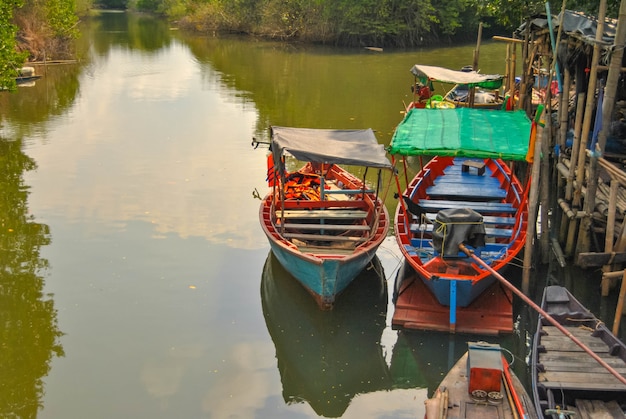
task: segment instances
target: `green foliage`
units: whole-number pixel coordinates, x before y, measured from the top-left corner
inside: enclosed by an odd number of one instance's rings
[[[6,90],[13,91],[16,87],[15,79],[26,58],[26,54],[17,52],[16,47],[16,38],[17,28],[13,23],[13,10],[22,6],[22,0],[3,0],[0,4],[0,90]]]
[[[71,38],[75,38],[78,34],[76,29],[76,25],[78,22],[78,17],[75,12],[75,0],[47,0],[45,3],[45,8],[47,16],[47,21],[50,28],[55,36]]]

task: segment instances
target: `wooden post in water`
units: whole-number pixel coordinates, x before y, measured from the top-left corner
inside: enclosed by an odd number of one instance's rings
[[[626,294],[626,270],[623,272],[621,285],[619,295],[618,301],[615,314],[613,327],[612,331],[614,335],[618,335],[621,318],[623,313],[624,301]]]
[[[537,217],[537,210],[539,191],[539,181],[541,166],[541,153],[543,138],[543,128],[540,122],[543,113],[543,105],[539,105],[534,120],[536,125],[534,153],[531,172],[531,182],[529,194],[527,231],[526,240],[524,248],[523,271],[522,282],[522,292],[527,295],[529,294],[530,271],[532,263],[533,245],[533,241]]]
[[[571,209],[577,213],[581,200],[581,195],[579,185],[574,190],[574,180],[577,173],[578,164],[584,165],[584,156],[581,164],[581,159],[579,155],[585,152],[585,143],[583,143],[580,136],[581,134],[584,113],[585,93],[582,92],[577,95],[577,105],[574,132],[574,139],[566,188],[565,199],[572,204]],[[568,227],[566,244],[565,249],[565,256],[569,257],[574,253],[576,232],[578,225],[578,217],[573,217],[568,220]]]
[[[558,142],[560,150],[558,160],[560,164],[564,161],[563,153],[567,146],[567,136],[569,121],[569,106],[571,82],[571,74],[567,66],[564,67],[564,74],[563,91],[561,95],[559,107],[559,133]],[[558,236],[560,243],[564,243],[566,238],[567,224],[565,215],[564,213],[560,219],[560,227]],[[557,191],[563,191],[566,184],[566,179],[562,176],[557,176],[558,180]]]
[[[606,84],[604,101],[604,105],[602,109],[602,128],[598,134],[597,147],[591,158],[591,162],[597,167],[599,158],[604,152],[607,140],[609,128],[612,122],[618,82],[620,77],[624,45],[626,41],[626,1],[622,1],[620,8],[620,16],[614,42],[614,49],[611,57]],[[617,201],[618,186],[619,180],[612,176],[609,203],[609,221],[613,220],[607,225],[606,238],[606,245],[608,249],[604,251],[608,253],[613,251],[614,232],[613,231]],[[611,282],[602,280],[602,296],[608,296],[610,283]],[[605,272],[611,269],[610,265],[602,267]],[[597,180],[597,176],[593,170],[591,173]],[[592,193],[589,186],[588,194]],[[592,194],[595,198],[595,189]],[[597,186],[597,181],[593,184]]]
[[[587,91],[587,99],[581,140],[581,144],[586,144],[589,136],[591,121],[594,111],[595,96],[597,80],[598,67],[598,63],[600,55],[600,45],[602,42],[602,38],[606,13],[606,0],[600,0],[595,42],[593,49],[591,68],[589,79],[589,85]],[[597,179],[593,179],[596,174],[595,169],[592,174],[590,168],[590,175],[588,179],[587,189],[584,202],[584,208],[586,215],[581,221],[579,228],[576,253],[588,252],[590,247],[590,234],[591,218],[595,204],[595,194]],[[581,145],[581,159],[579,159],[579,164],[577,180],[579,181],[578,187],[581,191],[584,182],[585,162],[585,153]]]
[[[482,35],[482,28],[483,24],[480,21],[479,26],[476,47],[474,51],[473,58],[473,62],[472,67],[474,71],[478,71],[479,53]],[[475,91],[475,86],[472,86],[469,91],[468,106],[470,108],[474,107]]]
[[[550,165],[550,149],[553,143],[552,138],[552,122],[551,89],[548,87],[544,115],[544,126],[542,130],[543,134],[541,141],[541,153],[534,158],[540,158],[541,167],[540,172],[544,175],[539,177],[540,183],[540,196],[539,201],[542,205],[537,204],[541,222],[540,227],[539,250],[541,257],[541,262],[544,264],[548,263],[550,242],[549,241],[550,236],[549,227],[549,207]],[[551,77],[549,77],[549,85],[551,82]]]

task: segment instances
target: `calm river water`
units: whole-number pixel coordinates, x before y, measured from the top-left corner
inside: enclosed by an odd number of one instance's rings
[[[185,35],[152,18],[121,13],[100,13],[85,21],[78,45],[79,63],[36,67],[42,79],[14,94],[0,94],[0,178],[3,198],[0,202],[2,348],[0,352],[0,416],[55,418],[423,418],[423,402],[471,341],[482,337],[428,333],[402,333],[391,329],[393,281],[401,259],[391,236],[378,252],[380,266],[363,274],[356,287],[348,288],[333,313],[318,312],[311,299],[272,257],[258,221],[259,196],[267,192],[265,150],[251,148],[251,138],[266,139],[269,125],[327,128],[374,128],[380,142],[388,144],[410,93],[410,66],[419,63],[458,68],[471,62],[474,45],[437,49],[373,52],[366,49],[337,49]],[[524,376],[533,316],[525,307],[517,307],[517,332],[498,341],[516,356],[516,370]],[[505,44],[482,41],[479,66],[484,73],[504,73]],[[611,303],[597,297],[597,273],[575,274],[586,279],[571,287],[611,320]],[[396,202],[390,195],[386,203],[392,212]]]

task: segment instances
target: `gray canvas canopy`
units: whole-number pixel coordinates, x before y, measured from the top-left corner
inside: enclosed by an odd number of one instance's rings
[[[271,126],[271,148],[276,162],[280,161],[279,156],[288,153],[300,161],[306,161],[318,163],[351,165],[391,169],[392,165],[387,157],[384,146],[377,141],[372,129],[350,130],[298,128]]]
[[[413,75],[421,80],[424,85],[426,81],[438,81],[453,84],[460,84],[495,89],[499,88],[502,83],[504,76],[500,75],[496,75],[482,74],[475,71],[458,71],[436,66],[422,65],[414,65],[410,70]]]

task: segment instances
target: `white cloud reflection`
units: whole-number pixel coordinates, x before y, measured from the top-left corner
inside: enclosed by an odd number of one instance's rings
[[[201,236],[212,242],[239,248],[261,248],[267,245],[258,225],[258,201],[251,196],[256,187],[265,194],[265,153],[250,146],[257,113],[226,100],[218,85],[203,89],[198,63],[181,46],[166,49],[165,53],[143,56],[141,67],[136,67],[136,56],[126,59],[124,54],[112,54],[103,66],[95,70],[94,76],[81,82],[81,94],[71,112],[52,126],[44,139],[32,140],[27,151],[37,162],[39,169],[26,180],[32,187],[30,206],[37,216],[55,215],[88,225],[92,230],[124,228],[126,221],[137,220],[152,222],[157,236],[174,233],[182,237]],[[119,77],[120,71],[129,77]]]

